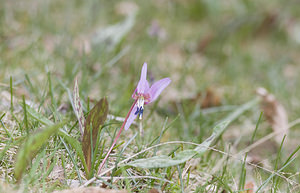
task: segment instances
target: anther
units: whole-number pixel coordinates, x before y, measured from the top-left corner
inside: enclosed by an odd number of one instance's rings
[[[135,113],[133,114],[137,115],[140,111],[138,106],[137,109]]]
[[[142,119],[143,112],[143,108],[141,106],[139,113],[139,119]]]

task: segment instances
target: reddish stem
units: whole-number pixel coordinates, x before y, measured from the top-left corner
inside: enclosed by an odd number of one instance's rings
[[[137,100],[135,100],[130,109],[126,117],[125,118],[125,119],[116,137],[113,142],[113,143],[106,155],[101,164],[98,170],[97,176],[99,175],[101,170],[110,154],[118,139],[119,138],[122,131],[125,125],[130,114],[133,109],[134,105],[136,104]]]

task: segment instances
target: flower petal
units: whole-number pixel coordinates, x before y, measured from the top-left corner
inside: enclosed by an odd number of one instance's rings
[[[137,89],[135,89],[131,97],[134,99],[137,99],[137,97],[136,93]]]
[[[136,115],[135,113],[137,108],[137,104],[135,104],[132,110],[131,111],[131,112],[126,122],[124,127],[126,131],[127,129],[128,131],[128,129],[133,122],[136,117],[137,117],[138,113]]]
[[[142,68],[141,74],[139,82],[137,86],[137,91],[138,93],[142,93],[142,94],[147,90],[149,89],[149,85],[147,79],[146,81],[147,71],[147,63],[144,63],[144,64]]]
[[[171,80],[170,78],[166,78],[162,79],[154,83],[151,87],[149,91],[151,97],[150,102],[151,102],[157,99],[157,98],[164,89],[170,84]]]

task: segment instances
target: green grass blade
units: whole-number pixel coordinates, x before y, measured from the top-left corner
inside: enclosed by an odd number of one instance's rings
[[[47,126],[50,126],[54,124],[53,122],[44,116],[40,113],[39,113],[33,109],[33,108],[26,104],[26,109],[29,116],[30,114],[30,116],[38,121],[43,124]]]
[[[60,136],[68,142],[76,152],[81,161],[81,162],[83,165],[86,173],[88,174],[89,170],[88,171],[86,163],[85,161],[84,154],[82,150],[82,147],[79,141],[70,136],[65,132],[62,130],[61,129],[58,133],[59,137]]]
[[[276,174],[276,173],[280,172],[291,163],[297,158],[295,157],[292,158],[287,160],[288,162],[285,163],[284,166],[275,173],[275,172],[271,174],[267,180],[265,180],[257,190],[256,193],[258,193],[264,191],[264,189],[266,186]]]
[[[76,159],[74,157],[69,149],[67,145],[61,137],[61,140],[65,147],[72,162],[73,162],[77,175],[79,179],[80,183],[82,183],[82,181],[79,169],[77,165]]]
[[[23,102],[23,106],[24,116],[24,120],[27,134],[29,134],[29,129],[27,115],[26,105],[25,100],[25,96],[24,95],[22,96]]]
[[[81,145],[79,142],[64,131],[63,130],[59,130],[58,135],[59,135],[65,139],[72,147],[76,152],[80,159],[82,164],[83,164],[85,171],[88,173],[87,167]],[[28,114],[33,118],[37,120],[45,125],[50,126],[54,124],[53,122],[45,117],[40,113],[36,112],[34,109],[27,105],[26,107],[27,109]]]
[[[208,148],[217,135],[214,132],[212,135],[197,147],[195,149],[182,151],[177,154],[173,158],[165,155],[150,157],[152,158],[140,159],[136,160],[129,163],[127,165],[135,167],[146,168],[161,168],[173,166],[184,163],[185,162],[189,160],[195,156],[199,157],[205,153],[205,152]],[[227,120],[226,123],[222,123],[216,126],[217,130],[221,131],[224,130],[220,127],[224,127],[228,125],[228,124]]]
[[[246,180],[246,168],[245,168],[247,156],[248,156],[248,153],[246,153],[244,157],[244,162],[243,160],[241,171],[239,184],[239,188],[240,190],[244,188]],[[261,113],[258,120],[256,124],[256,126],[251,138],[250,144],[252,144],[254,140],[256,133],[262,118],[263,113]]]
[[[12,115],[13,113],[14,108],[13,103],[13,80],[11,75],[10,77],[10,94],[11,100],[10,98],[11,102],[10,100],[11,104],[10,108]]]
[[[257,100],[255,99],[241,106],[232,113],[228,115],[225,119],[217,125],[215,126],[213,130],[213,134],[197,147],[195,149],[189,150],[185,150],[180,152],[174,157],[173,158],[168,156],[163,155],[159,156],[155,156],[150,158],[140,159],[133,161],[127,164],[127,165],[135,167],[144,168],[161,168],[173,166],[184,163],[194,157],[200,157],[207,151],[209,147],[212,143],[214,141],[221,136],[231,121],[235,120],[235,119],[247,110],[251,109],[256,103],[257,105]]]
[[[51,99],[51,104],[54,105],[52,106],[56,108],[57,107],[56,100],[55,101],[54,95],[52,83],[51,79],[50,72],[47,73],[48,78],[49,88],[49,92]]]
[[[278,162],[280,161],[281,155],[282,150],[284,141],[285,141],[286,136],[285,134],[281,142],[280,146],[278,150],[276,159],[274,167],[274,171],[276,171],[278,168]],[[277,191],[277,189],[279,181],[280,178],[277,176],[275,176],[274,189],[274,193],[278,192]]]
[[[11,134],[7,129],[5,125],[2,120],[3,118],[6,114],[7,113],[3,113],[0,118],[0,122],[5,131],[7,135],[10,139],[12,141],[14,141],[14,139],[13,139]],[[1,157],[0,159],[1,161]]]

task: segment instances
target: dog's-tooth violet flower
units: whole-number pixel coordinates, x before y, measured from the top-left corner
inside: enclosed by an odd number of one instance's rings
[[[169,78],[165,78],[160,80],[156,82],[150,87],[148,82],[146,78],[147,74],[147,63],[144,63],[143,67],[142,68],[140,79],[136,88],[133,94],[132,93],[132,98],[135,100],[130,109],[118,133],[113,142],[113,143],[108,151],[99,168],[98,171],[97,175],[100,175],[101,170],[105,163],[107,159],[118,139],[123,129],[127,130],[130,126],[136,117],[139,116],[139,119],[142,119],[142,117],[144,109],[144,105],[148,104],[156,100],[163,90],[169,85],[171,81]]]
[[[140,79],[136,88],[133,94],[132,93],[132,98],[135,99],[135,102],[132,110],[131,111],[124,128],[125,128],[126,131],[130,126],[136,117],[139,116],[139,119],[142,119],[142,117],[144,109],[144,105],[148,104],[156,100],[163,90],[169,85],[171,81],[170,78],[166,78],[159,80],[156,82],[150,87],[148,82],[146,78],[147,74],[147,63],[144,63],[143,67],[142,68]]]

